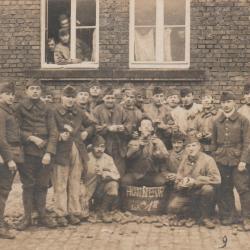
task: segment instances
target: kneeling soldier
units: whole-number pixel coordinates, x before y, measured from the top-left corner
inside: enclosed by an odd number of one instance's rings
[[[219,171],[213,158],[201,151],[201,146],[198,139],[194,135],[187,138],[186,143],[186,157],[182,161],[178,169],[175,187],[175,192],[168,206],[168,212],[184,218],[190,218],[192,219],[187,220],[186,225],[190,226],[196,222],[191,218],[198,213],[202,223],[208,228],[214,228],[215,226],[210,218],[214,204],[215,194],[215,186],[220,184],[221,180]]]
[[[4,212],[7,199],[10,191],[16,171],[17,165],[23,164],[23,154],[21,149],[19,128],[14,111],[12,108],[12,105],[14,101],[15,93],[15,88],[14,84],[10,83],[2,83],[0,91],[0,152],[1,156],[0,169],[0,238],[14,239],[14,237],[5,226],[4,219]]]
[[[88,203],[92,199],[94,199],[94,204],[98,211],[101,218],[104,222],[110,222],[109,217],[106,213],[111,208],[112,204],[118,195],[118,188],[119,186],[118,181],[120,177],[118,170],[113,161],[112,157],[104,153],[105,149],[105,141],[102,136],[96,135],[92,142],[92,151],[88,154],[89,158],[88,166],[86,175],[84,176],[85,192],[84,198]]]

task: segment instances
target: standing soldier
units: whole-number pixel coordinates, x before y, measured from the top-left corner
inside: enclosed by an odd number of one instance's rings
[[[182,89],[181,88],[180,93],[181,99],[183,107],[181,112],[178,112],[179,125],[180,127],[179,128],[182,133],[187,134],[188,131],[195,128],[195,125],[197,117],[202,110],[202,105],[198,104],[194,102],[194,95],[192,90],[190,87],[186,87]]]
[[[102,103],[102,91],[101,86],[98,80],[94,80],[89,83],[89,88],[90,98],[89,103],[90,113],[91,111],[92,115],[95,108],[95,107]]]
[[[103,96],[103,101],[104,103],[96,107],[93,113],[97,121],[97,125],[96,128],[98,133],[103,136],[106,142],[106,153],[110,155],[113,159],[116,165],[121,176],[123,176],[125,172],[125,159],[127,148],[127,138],[129,133],[127,125],[127,120],[125,112],[123,108],[119,105],[115,104],[115,98],[114,93],[112,88],[108,88]]]
[[[54,174],[53,178],[54,184],[55,210],[57,217],[57,222],[59,226],[67,226],[69,223],[73,225],[79,224],[81,220],[80,189],[81,175],[87,166],[88,156],[84,141],[93,134],[94,128],[92,123],[84,112],[83,112],[75,105],[76,91],[72,86],[68,85],[62,90],[61,103],[55,109],[55,116],[56,124],[59,134],[59,140],[57,146],[57,150],[55,158]]]
[[[38,209],[39,219],[40,224],[51,228],[55,228],[56,224],[51,218],[46,215],[46,204],[47,190],[49,185],[51,170],[52,170],[51,161],[56,152],[57,132],[53,112],[40,99],[42,91],[40,80],[31,80],[27,82],[25,91],[27,98],[21,102],[17,108],[17,113],[21,131],[21,136],[24,153],[24,165],[19,168],[20,177],[23,185],[23,193],[24,217],[23,221],[18,225],[17,230],[25,230],[31,223],[32,205],[34,200],[36,208]]]
[[[244,116],[250,121],[250,83],[248,83],[248,84],[244,86],[244,94],[245,104],[241,106],[238,110],[238,112]]]
[[[213,127],[212,138],[213,154],[219,168],[222,180],[221,185],[218,190],[218,201],[220,219],[223,225],[231,225],[234,221],[235,201],[233,191],[234,185],[239,194],[241,203],[243,222],[243,229],[247,231],[250,230],[250,200],[249,171],[246,167],[246,160],[249,153],[248,149],[250,142],[250,128],[249,121],[243,116],[236,111],[235,95],[230,91],[222,92],[221,99],[221,104],[223,112],[214,123]]]
[[[4,214],[6,202],[11,188],[16,171],[17,166],[19,167],[23,162],[23,153],[21,149],[20,135],[20,131],[16,117],[14,111],[12,107],[14,101],[15,93],[15,88],[14,84],[10,83],[2,83],[0,90],[0,150],[1,154],[0,171],[0,238],[12,239],[16,237],[6,228],[4,220]]]
[[[208,154],[211,154],[211,144],[212,130],[214,121],[218,118],[221,112],[220,110],[218,111],[215,106],[213,97],[210,91],[209,92],[208,90],[203,92],[201,97],[202,99],[202,106],[203,108],[201,113],[199,113],[196,120],[195,129],[198,132],[197,135],[203,147],[203,151]]]

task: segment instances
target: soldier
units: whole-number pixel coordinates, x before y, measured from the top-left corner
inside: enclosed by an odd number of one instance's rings
[[[90,99],[89,102],[90,107],[90,111],[92,114],[93,116],[93,112],[96,106],[100,105],[102,102],[102,91],[100,83],[98,80],[94,80],[90,82],[88,86],[89,86]]]
[[[20,129],[17,121],[15,113],[12,106],[14,101],[15,95],[15,87],[13,83],[1,83],[0,92],[0,151],[1,155],[0,170],[0,238],[11,239],[16,238],[8,229],[5,224],[4,219],[4,214],[6,202],[8,198],[9,193],[11,190],[12,185],[15,175],[17,167],[21,166],[23,162],[23,153],[21,147],[20,133]]]
[[[218,203],[220,219],[223,225],[231,225],[234,221],[235,201],[233,191],[234,185],[239,194],[241,203],[243,222],[243,229],[247,231],[250,230],[250,197],[249,174],[249,169],[246,168],[246,160],[249,153],[248,149],[250,141],[250,125],[247,119],[236,111],[235,95],[230,91],[224,91],[221,96],[221,106],[223,111],[219,118],[215,120],[212,133],[212,143],[213,155],[216,161],[221,174],[222,182],[218,190]]]
[[[118,170],[120,175],[123,176],[125,172],[126,167],[125,166],[125,159],[127,148],[127,139],[130,132],[129,129],[126,114],[123,108],[119,105],[115,104],[115,100],[114,93],[112,88],[107,88],[103,96],[103,104],[101,104],[94,109],[93,114],[97,122],[96,128],[98,133],[103,136],[106,142],[106,153],[110,155],[113,159]]]
[[[46,215],[46,199],[52,168],[51,162],[56,150],[57,136],[58,136],[55,123],[54,115],[51,109],[42,102],[40,98],[42,92],[40,80],[31,80],[26,82],[26,89],[25,91],[27,98],[20,103],[17,108],[17,114],[20,126],[22,143],[24,151],[24,164],[19,168],[19,172],[23,187],[24,218],[18,226],[17,229],[22,230],[26,229],[31,223],[32,205],[34,200],[39,214],[39,221],[42,225],[53,228],[57,225],[51,218]]]
[[[250,83],[249,83],[244,86],[244,96],[245,104],[241,106],[238,110],[239,113],[244,116],[250,121]]]
[[[76,97],[76,103],[79,108],[90,115],[90,95],[87,89],[83,86],[78,91]]]
[[[55,109],[55,116],[56,124],[59,134],[59,140],[57,145],[57,149],[55,157],[55,164],[53,174],[55,205],[55,212],[57,216],[57,222],[59,226],[67,226],[69,223],[73,225],[79,224],[82,218],[81,218],[80,191],[80,185],[82,172],[86,171],[88,158],[88,154],[86,149],[85,142],[87,138],[91,137],[94,132],[93,122],[75,105],[76,89],[69,85],[64,87],[61,96],[61,102]]]
[[[161,140],[155,136],[153,136],[154,130],[151,120],[146,118],[141,121],[139,129],[140,133],[140,138],[131,140],[128,145],[127,157],[128,161],[128,171],[126,175],[121,179],[121,184],[123,187],[132,185],[137,186],[160,186],[164,185],[166,181],[164,177],[161,173],[161,167],[166,164],[166,160],[168,156],[168,152],[165,146]]]
[[[153,122],[156,131],[156,135],[163,141],[167,148],[168,149],[172,148],[171,147],[171,139],[172,129],[175,129],[175,124],[173,119],[168,108],[167,107],[164,102],[165,97],[164,96],[164,92],[162,88],[160,87],[155,87],[153,91],[153,102],[147,105],[145,105],[145,115],[150,118]]]
[[[97,135],[93,138],[91,151],[89,154],[89,160],[88,165],[87,172],[83,179],[86,188],[83,187],[83,198],[89,203],[91,199],[94,199],[94,204],[100,218],[105,222],[113,222],[110,218],[107,213],[111,207],[114,201],[118,195],[118,190],[119,186],[118,182],[120,178],[119,172],[118,171],[111,156],[104,153],[105,149],[105,141],[102,136]]]
[[[128,121],[130,128],[130,130],[133,134],[133,132],[137,131],[139,124],[143,116],[142,112],[135,106],[135,102],[136,94],[135,90],[127,90],[124,95],[124,101],[122,105],[123,108],[126,114],[127,119],[127,123]]]
[[[195,123],[198,115],[202,110],[202,105],[198,104],[194,102],[194,97],[192,89],[190,87],[186,87],[180,90],[181,101],[183,106],[181,112],[178,112],[178,117],[179,123],[178,123],[180,131],[185,134],[191,129],[194,129],[195,127]]]
[[[172,149],[169,153],[169,157],[168,157],[166,165],[163,167],[162,172],[162,173],[168,182],[172,183],[175,181],[177,172],[179,168],[179,166],[182,160],[185,155],[185,149],[184,151],[185,143],[185,137],[182,133],[178,132],[172,135],[171,141],[172,145]]]
[[[181,218],[189,218],[186,222],[186,226],[190,227],[197,222],[193,219],[198,216],[202,224],[208,228],[214,228],[215,226],[210,217],[212,212],[215,196],[215,187],[221,182],[220,173],[213,158],[201,151],[201,146],[197,137],[195,136],[189,136],[186,140],[186,155],[181,162],[177,174],[175,185],[175,192],[169,203],[168,210],[169,214],[177,214]]]
[[[214,121],[218,118],[221,113],[221,111],[216,109],[215,105],[214,104],[214,100],[211,91],[207,90],[203,92],[201,97],[202,99],[202,108],[203,106],[202,112],[197,115],[197,118],[195,124],[195,130],[199,131],[198,132],[197,135],[203,147],[203,151],[208,154],[211,154],[211,145],[212,129]]]

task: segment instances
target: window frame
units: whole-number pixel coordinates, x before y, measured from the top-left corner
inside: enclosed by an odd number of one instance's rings
[[[161,49],[156,50],[156,57],[159,61],[150,62],[148,61],[143,62],[141,61],[135,61],[134,58],[135,48],[134,50],[135,38],[135,0],[130,0],[129,21],[129,68],[138,69],[171,69],[169,70],[176,69],[188,69],[190,66],[190,0],[186,0],[186,4],[185,27],[185,61],[165,62],[163,61],[164,49],[164,28],[166,25],[164,25],[164,0],[156,0],[156,38],[155,42],[157,47]],[[179,25],[171,25],[173,26],[177,26]]]
[[[64,65],[52,64],[48,64],[45,59],[46,57],[46,23],[47,25],[48,1],[50,0],[41,0],[41,54],[41,68],[44,69],[79,69],[77,68],[84,69],[86,68],[95,69],[99,67],[99,0],[95,0],[96,2],[96,23],[95,27],[96,27],[95,31],[96,41],[96,59],[93,63],[92,61],[86,62],[85,61],[77,64],[68,64]],[[76,29],[77,31],[76,24],[71,20],[76,20],[76,10],[77,0],[71,0],[71,13],[70,26],[71,34],[73,34],[73,39],[76,39]],[[74,43],[72,41],[70,45],[71,52],[71,56],[75,59],[75,50],[72,55],[72,48],[74,47]],[[75,29],[75,32],[71,32],[74,31]]]

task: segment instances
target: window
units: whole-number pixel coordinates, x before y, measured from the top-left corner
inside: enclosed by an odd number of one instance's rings
[[[94,68],[98,67],[99,55],[99,0],[42,0],[42,21],[41,50],[42,68],[76,68],[80,67],[85,68]]]
[[[130,0],[130,68],[158,68],[181,69],[189,67],[190,49],[190,0]]]

